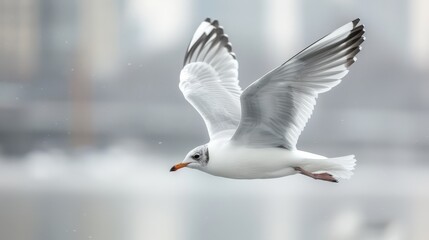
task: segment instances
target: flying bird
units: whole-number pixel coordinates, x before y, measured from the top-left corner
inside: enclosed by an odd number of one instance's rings
[[[315,179],[333,182],[351,177],[356,161],[354,155],[330,158],[296,149],[298,139],[313,111],[318,95],[328,91],[339,83],[347,75],[349,67],[356,61],[356,55],[361,49],[361,45],[364,41],[364,26],[359,24],[359,18],[348,23],[315,42],[276,68],[267,73],[247,87],[243,92],[239,85],[238,74],[238,64],[229,39],[217,20],[207,18],[198,27],[186,51],[183,70],[181,70],[179,87],[187,101],[197,110],[205,122],[210,138],[209,142],[195,148],[188,153],[183,161],[173,166],[169,171],[174,171],[186,167],[196,169],[217,176],[236,179],[258,179],[282,177],[298,173]]]

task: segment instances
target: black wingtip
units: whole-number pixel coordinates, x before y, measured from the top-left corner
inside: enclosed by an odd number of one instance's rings
[[[224,32],[223,27],[219,25],[219,20],[212,20],[207,17],[204,21],[212,25],[213,27],[208,34],[206,33],[201,34],[200,38],[193,43],[192,46],[188,46],[183,63],[184,66],[192,61],[191,59],[193,55],[197,54],[196,56],[198,57],[204,47],[209,47],[208,51],[215,47],[219,48],[215,45],[220,42],[220,46],[224,46],[234,59],[236,59],[236,55],[232,51],[232,46],[229,41],[228,37]],[[208,44],[206,45],[207,41],[212,39],[210,46]],[[199,51],[196,50],[200,45]],[[216,37],[212,38],[213,34]],[[194,53],[197,51],[199,53]]]
[[[224,31],[223,27],[219,26],[215,28],[217,29],[215,30],[218,35],[224,35]]]
[[[217,29],[219,26],[219,21],[217,20],[213,20],[212,25],[216,27]]]
[[[232,44],[229,42],[228,41],[225,45],[225,47],[229,50],[227,51],[232,52]]]
[[[360,18],[356,18],[356,19],[352,21],[353,25],[355,26],[360,22]]]
[[[222,44],[225,48],[226,47],[230,52],[232,48],[232,47],[231,45],[231,49],[228,49],[228,46],[227,46],[229,42],[228,37],[225,35],[221,35],[219,40]]]

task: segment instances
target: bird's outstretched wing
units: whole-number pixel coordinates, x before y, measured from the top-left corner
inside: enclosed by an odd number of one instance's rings
[[[187,100],[200,114],[204,120],[211,139],[223,136],[231,137],[235,131],[240,121],[240,96],[242,91],[238,84],[238,63],[232,50],[228,37],[223,31],[217,20],[212,21],[208,18],[199,25],[186,51],[183,68],[180,75],[180,82],[179,87]]]
[[[364,25],[358,25],[359,19],[356,19],[322,38],[303,50],[280,66],[268,73],[245,89],[241,97],[242,118],[239,126],[232,139],[238,143],[255,147],[283,147],[291,150],[296,148],[297,140],[311,115],[319,93],[323,93],[340,83],[341,79],[348,73],[348,69],[356,60],[355,55],[361,50],[360,46],[364,40]]]

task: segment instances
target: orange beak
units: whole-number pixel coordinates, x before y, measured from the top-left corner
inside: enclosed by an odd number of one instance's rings
[[[191,163],[180,163],[175,165],[170,169],[170,172],[175,171],[184,167],[185,167]]]

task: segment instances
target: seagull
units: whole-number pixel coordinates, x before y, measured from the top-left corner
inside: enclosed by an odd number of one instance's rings
[[[359,18],[348,23],[310,45],[276,68],[267,73],[247,87],[243,92],[239,85],[238,74],[238,63],[228,38],[218,21],[207,18],[198,27],[186,51],[183,70],[181,70],[179,87],[185,98],[198,112],[204,120],[210,138],[209,142],[195,148],[188,153],[182,162],[173,166],[169,171],[175,171],[185,167],[199,170],[215,176],[236,179],[261,179],[282,177],[297,174],[301,174],[317,180],[336,182],[340,179],[347,179],[351,177],[356,161],[354,155],[330,158],[296,149],[298,139],[313,111],[318,95],[329,90],[340,83],[342,78],[346,76],[349,68],[356,60],[356,55],[361,49],[361,45],[364,41],[364,26],[359,24]]]

